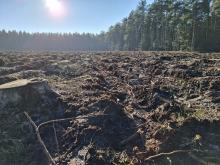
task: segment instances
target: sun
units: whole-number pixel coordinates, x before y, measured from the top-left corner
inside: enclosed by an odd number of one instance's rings
[[[65,4],[64,5],[63,1],[59,0],[44,0],[45,6],[49,12],[52,17],[57,18],[62,18],[66,15],[66,11]]]

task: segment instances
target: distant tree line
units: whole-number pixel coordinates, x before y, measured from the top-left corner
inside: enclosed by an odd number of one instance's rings
[[[156,50],[177,50],[200,51],[220,51],[220,0],[154,0],[153,4],[147,5],[146,0],[140,0],[137,8],[130,13],[129,16],[113,26],[111,26],[107,32],[102,32],[96,35],[88,33],[87,34],[69,33],[31,33],[11,31],[6,32],[5,30],[0,31],[0,50],[79,50]]]
[[[75,50],[79,51],[83,51],[106,50],[107,48],[106,44],[102,41],[104,41],[104,34],[94,35],[95,34],[85,33],[81,34],[77,33],[30,33],[19,31],[21,32],[11,31],[7,31],[3,30],[1,31],[0,32],[0,50],[14,50],[21,51],[25,50],[42,51],[71,51]]]

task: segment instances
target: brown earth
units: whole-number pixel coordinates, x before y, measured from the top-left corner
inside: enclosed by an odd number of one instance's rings
[[[220,54],[214,53],[208,54],[180,52],[70,52],[3,52],[0,55],[0,147],[0,164],[48,164],[32,127],[23,114],[25,110],[37,125],[55,119],[73,118],[72,119],[59,122],[52,122],[46,125],[40,130],[40,134],[49,152],[57,164],[118,164],[122,165],[129,164],[209,164],[220,164],[220,120]]]

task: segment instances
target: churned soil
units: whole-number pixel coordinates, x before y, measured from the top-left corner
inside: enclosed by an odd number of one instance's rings
[[[0,163],[5,164],[16,162],[20,164],[48,164],[45,156],[30,123],[22,113],[26,111],[37,125],[48,121],[60,119],[69,119],[51,122],[40,129],[40,134],[49,152],[56,164],[70,165],[93,164],[159,164],[220,164],[220,72],[220,54],[214,53],[166,52],[0,52],[0,116],[1,120],[0,143]],[[19,89],[22,94],[17,101],[11,97],[17,95]],[[34,80],[38,87],[28,86],[29,82]],[[27,97],[28,101],[21,100]],[[6,94],[5,90],[11,90]]]

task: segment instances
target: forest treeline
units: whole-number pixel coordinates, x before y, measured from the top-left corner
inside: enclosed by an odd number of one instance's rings
[[[84,51],[107,50],[107,45],[103,42],[104,38],[103,34],[96,35],[88,33],[78,34],[80,33],[30,33],[19,31],[21,32],[11,31],[7,31],[4,30],[0,31],[0,50],[12,50],[21,51],[25,50],[40,51],[74,51],[72,50]]]
[[[153,4],[147,5],[146,0],[140,0],[137,8],[130,13],[129,16],[113,26],[111,26],[107,32],[102,32],[96,35],[87,33],[88,34],[68,33],[61,34],[57,33],[31,33],[11,31],[6,32],[5,30],[0,31],[0,49],[5,50],[84,50],[161,50],[176,50],[199,51],[220,51],[220,0],[154,0]]]
[[[114,26],[112,26],[107,34],[107,39],[110,44],[109,45],[111,49],[126,50],[177,50],[220,51],[220,0],[155,0],[152,4],[147,6],[145,0],[141,0],[136,10],[132,11],[129,16],[122,21]]]

